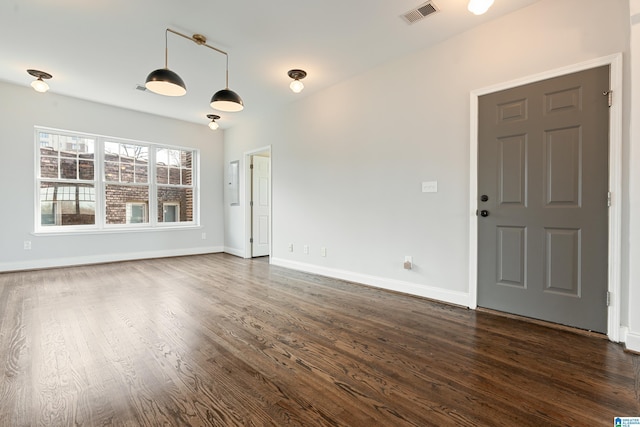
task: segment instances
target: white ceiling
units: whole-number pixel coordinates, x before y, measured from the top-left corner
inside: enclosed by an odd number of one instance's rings
[[[221,127],[227,128],[242,121],[309,95],[316,91],[344,80],[382,63],[438,43],[479,24],[527,6],[539,0],[497,0],[487,14],[478,17],[466,11],[467,0],[433,0],[439,11],[409,26],[400,16],[423,4],[425,0],[269,0],[1,0],[0,5],[0,80],[27,86],[33,79],[25,72],[29,67],[42,70],[54,75],[49,82],[51,92],[202,124],[207,124],[206,113],[219,114]],[[136,89],[151,71],[164,66],[165,31],[167,27],[188,35],[200,33],[206,36],[208,43],[229,53],[229,86],[243,98],[246,110],[236,113],[219,113],[208,107],[212,94],[225,86],[225,56],[170,33],[168,37],[169,67],[185,80],[188,91],[184,97],[166,97]],[[308,72],[303,93],[295,94],[289,90],[287,70],[300,67]]]

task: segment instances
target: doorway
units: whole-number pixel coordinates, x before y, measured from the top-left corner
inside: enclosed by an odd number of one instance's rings
[[[480,248],[478,244],[479,222],[476,209],[482,210],[480,199],[482,195],[478,193],[478,101],[481,96],[552,78],[603,66],[608,66],[610,70],[609,90],[613,93],[609,109],[610,119],[608,161],[609,171],[608,182],[609,194],[611,198],[607,221],[608,239],[608,250],[603,256],[608,259],[607,290],[604,300],[610,304],[606,307],[607,319],[606,333],[611,341],[618,342],[621,336],[620,318],[621,302],[619,297],[621,290],[621,221],[622,213],[620,200],[622,183],[622,173],[621,168],[622,150],[622,56],[619,53],[560,68],[475,90],[470,93],[470,137],[469,142],[470,166],[470,182],[469,193],[470,201],[469,222],[469,294],[468,307],[475,309],[478,305],[479,292],[478,279]]]
[[[605,333],[607,326],[607,300],[608,244],[607,225],[609,105],[607,95],[609,87],[609,67],[604,66],[480,96],[478,103],[478,207],[478,305],[484,307],[589,330]]]
[[[265,257],[270,255],[271,247],[271,164],[271,147],[261,149],[245,153],[246,174],[245,179],[245,193],[247,197],[246,223],[247,237],[245,258]]]

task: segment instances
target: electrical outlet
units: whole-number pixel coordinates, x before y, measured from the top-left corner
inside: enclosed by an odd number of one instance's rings
[[[433,193],[438,192],[438,182],[436,181],[430,181],[428,182],[422,182],[422,192]]]
[[[206,234],[204,231],[201,236],[202,241],[203,240],[206,240]]]
[[[303,248],[304,255],[305,254],[309,254],[309,247],[308,245],[304,245]]]
[[[30,241],[24,241],[24,250],[31,250],[32,248],[32,242]]]
[[[326,257],[327,255],[327,251],[326,247],[322,247],[321,250],[321,255],[322,257]]]
[[[294,248],[293,242],[292,244],[291,242],[288,246],[288,250],[289,252],[293,252]]]

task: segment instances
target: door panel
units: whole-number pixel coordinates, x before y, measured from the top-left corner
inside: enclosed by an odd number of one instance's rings
[[[606,96],[601,95],[609,88],[609,67],[605,66],[486,95],[479,98],[478,183],[478,209],[487,215],[478,217],[478,305],[489,308],[596,331],[606,332],[607,311],[606,306],[608,246],[607,218],[609,113]]]
[[[264,256],[269,255],[269,228],[270,206],[270,157],[256,156],[252,156],[252,257]]]

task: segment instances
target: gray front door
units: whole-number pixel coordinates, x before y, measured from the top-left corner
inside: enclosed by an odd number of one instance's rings
[[[486,95],[479,98],[478,138],[478,305],[484,307],[590,330],[607,332],[606,298],[608,271],[608,148],[609,122],[608,98],[602,94],[609,89],[609,67],[605,66]]]

